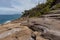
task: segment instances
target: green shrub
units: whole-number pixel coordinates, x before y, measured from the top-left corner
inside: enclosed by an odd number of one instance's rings
[[[46,0],[48,1],[44,4],[39,4],[35,7],[27,11],[26,10],[23,12],[23,16],[35,17],[38,17],[44,14],[45,14],[51,10],[52,5],[55,0]],[[57,6],[56,5],[56,7],[57,7]],[[59,6],[58,5],[58,7],[59,7]]]
[[[54,7],[54,9],[60,9],[60,2],[58,5],[57,3]]]

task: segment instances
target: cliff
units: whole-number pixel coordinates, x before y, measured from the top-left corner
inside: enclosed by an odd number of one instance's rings
[[[38,36],[42,34],[41,33],[36,31],[35,32],[28,27],[29,26],[23,25],[24,21],[23,21],[19,23],[17,22],[18,23],[12,22],[5,24],[1,24],[0,27],[0,40],[45,40],[47,39],[43,39],[45,38]],[[26,22],[25,21],[25,23],[26,23]]]
[[[0,40],[60,40],[60,19],[59,21],[60,17],[60,5],[59,7],[60,3],[60,0],[50,0],[45,4],[38,4],[36,7],[29,10],[24,10],[26,11],[22,13],[24,13],[21,18],[17,19],[5,24],[1,24],[0,27]],[[59,20],[56,20],[57,19]]]

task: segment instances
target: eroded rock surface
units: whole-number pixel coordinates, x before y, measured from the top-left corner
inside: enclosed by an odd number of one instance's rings
[[[1,25],[0,30],[0,40],[33,40],[33,38],[31,38],[32,30],[31,30],[26,26],[20,26],[20,24],[19,23],[13,24],[8,23],[8,24]]]
[[[29,23],[28,27],[34,31],[37,31],[42,32],[41,36],[47,39],[52,40],[60,40],[60,21],[58,20],[47,18],[32,18],[34,19],[29,19]]]
[[[22,21],[19,23],[20,22],[10,23],[12,22],[9,23],[0,25],[0,40],[60,40],[60,21],[58,20],[46,18],[29,18],[29,20]]]

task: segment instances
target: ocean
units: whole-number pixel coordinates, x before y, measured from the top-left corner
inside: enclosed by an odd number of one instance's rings
[[[0,24],[6,23],[19,18],[22,16],[19,14],[14,14],[12,15],[0,15]]]

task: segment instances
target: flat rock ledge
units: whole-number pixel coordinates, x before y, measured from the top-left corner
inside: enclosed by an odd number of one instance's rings
[[[26,26],[22,26],[21,23],[9,23],[1,25],[0,26],[0,40],[46,40],[44,38],[39,36],[41,33],[36,31],[37,32],[32,31],[31,29]],[[38,35],[37,36],[37,34],[38,34]]]
[[[11,22],[13,23],[9,23],[1,25],[0,26],[0,40],[60,40],[60,21],[58,20],[46,18],[29,18],[29,20],[27,20],[19,22],[13,22],[15,23]]]
[[[22,24],[27,26],[35,32],[36,31],[41,33],[38,37],[38,39],[40,35],[42,37],[46,40],[60,40],[60,21],[55,19],[45,18],[30,18],[26,21],[28,22],[22,23]],[[36,38],[37,38],[37,37],[36,36]]]

